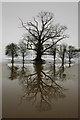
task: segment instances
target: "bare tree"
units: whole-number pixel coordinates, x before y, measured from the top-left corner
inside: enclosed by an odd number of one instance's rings
[[[60,24],[54,25],[53,24],[54,17],[53,13],[49,12],[40,12],[37,17],[38,18],[32,18],[34,19],[33,22],[29,22],[25,23],[19,18],[22,24],[22,26],[27,32],[26,36],[24,38],[27,42],[27,49],[36,51],[36,56],[35,61],[38,62],[42,62],[42,59],[41,58],[43,54],[44,53],[51,48],[56,44],[63,39],[67,38],[67,35],[64,35],[64,31],[68,28],[66,26],[58,25]],[[47,43],[49,43],[47,47],[45,47],[46,42]]]
[[[23,40],[19,42],[19,49],[23,59],[23,68],[24,66],[24,59],[27,53],[26,44]]]
[[[66,51],[66,47],[68,47],[64,44],[63,44],[59,46],[58,52],[60,59],[61,57],[62,63],[62,67],[64,71],[64,60]]]
[[[67,56],[69,59],[69,68],[71,65],[71,59],[75,57],[78,57],[78,52],[75,47],[70,45],[69,47],[68,45]]]
[[[56,46],[55,44],[50,50],[50,52],[53,56],[54,61],[53,65],[54,69],[54,76],[55,74],[55,70],[56,72],[55,68],[56,60],[56,56],[58,48],[57,44]]]

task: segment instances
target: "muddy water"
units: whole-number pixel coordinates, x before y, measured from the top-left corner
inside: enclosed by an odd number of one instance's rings
[[[67,78],[65,73],[64,75],[62,69],[60,66],[57,70],[52,64],[45,64],[41,65],[37,64],[26,64],[24,68],[18,66],[13,68],[8,66],[4,62],[2,69],[2,112],[2,116],[6,118],[77,118],[78,116],[78,79],[75,80]]]

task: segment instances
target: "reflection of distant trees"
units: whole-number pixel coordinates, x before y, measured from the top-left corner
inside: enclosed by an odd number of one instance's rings
[[[28,100],[32,102],[36,106],[38,110],[47,110],[51,108],[51,101],[53,98],[56,99],[60,98],[64,98],[66,96],[63,94],[63,90],[64,90],[62,86],[58,84],[54,78],[54,74],[52,74],[52,70],[50,70],[50,68],[52,69],[51,65],[49,69],[48,67],[49,71],[49,72],[47,71],[46,73],[46,68],[44,71],[45,65],[44,67],[40,64],[34,64],[34,71],[33,73],[29,73],[32,71],[28,71],[28,68],[23,68],[22,66],[22,69],[18,70],[18,78],[24,90],[24,94],[21,98],[21,100]],[[51,76],[50,74],[51,72]]]
[[[56,71],[56,75],[55,75],[57,80],[61,81],[62,80],[66,80],[66,73],[65,75],[63,66],[58,67],[58,70]]]
[[[18,74],[17,73],[18,68],[14,66],[10,67],[10,74],[9,79],[13,80],[17,78]]]

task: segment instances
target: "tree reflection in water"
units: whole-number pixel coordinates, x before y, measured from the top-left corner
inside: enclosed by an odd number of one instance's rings
[[[64,88],[59,84],[59,80],[57,80],[57,77],[59,73],[58,72],[60,71],[56,72],[54,72],[54,66],[50,65],[40,64],[34,64],[33,67],[34,69],[32,73],[30,73],[32,72],[28,70],[28,66],[27,68],[22,67],[22,68],[18,70],[17,75],[19,76],[17,76],[22,87],[24,91],[24,95],[22,96],[21,97],[21,101],[26,100],[31,101],[39,111],[43,111],[50,110],[51,108],[51,103],[53,99],[55,100],[59,98],[63,98],[65,97],[64,92],[63,94]],[[55,75],[53,74],[55,73]]]
[[[9,79],[13,80],[17,78],[18,74],[17,73],[18,68],[14,66],[11,66],[10,69],[10,74]]]

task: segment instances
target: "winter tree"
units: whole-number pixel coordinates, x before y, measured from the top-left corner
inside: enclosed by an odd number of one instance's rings
[[[40,12],[36,18],[33,18],[33,22],[30,22],[32,21],[26,23],[24,22],[19,18],[21,22],[22,26],[26,31],[26,36],[23,38],[26,40],[27,44],[27,49],[32,50],[34,50],[36,52],[36,56],[35,61],[40,63],[40,62],[42,63],[43,62],[42,57],[42,56],[45,52],[51,48],[60,41],[66,38],[67,38],[67,34],[66,36],[64,33],[67,28],[66,26],[57,24],[55,25],[53,24],[54,18],[54,17],[53,13],[49,12]],[[48,46],[45,45],[48,43]]]

